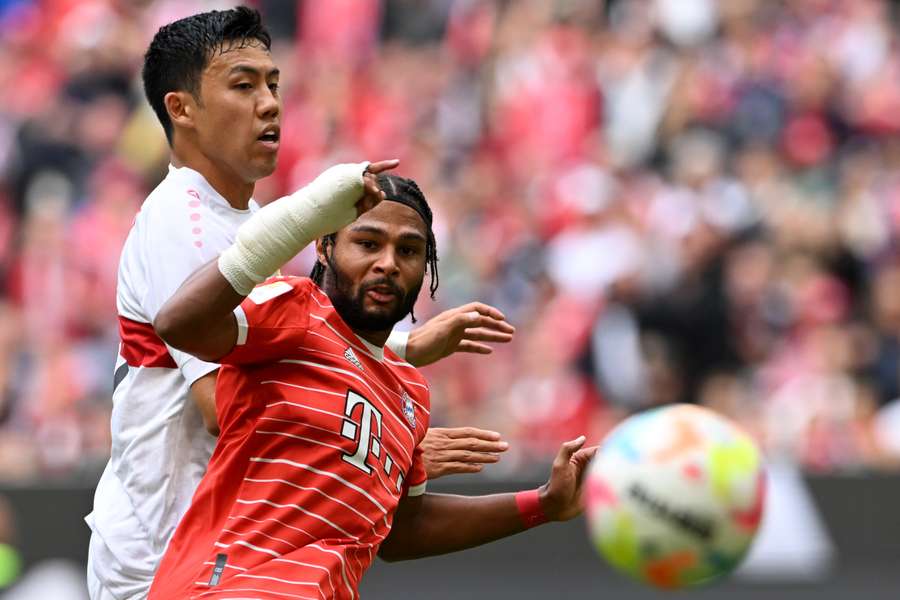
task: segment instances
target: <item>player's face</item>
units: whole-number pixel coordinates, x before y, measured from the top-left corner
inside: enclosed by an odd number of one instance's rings
[[[275,171],[279,146],[281,101],[278,91],[279,73],[270,55],[263,46],[257,44],[215,53],[201,76],[200,100],[195,121],[201,152],[222,171],[244,183],[253,183]]]
[[[416,211],[406,205],[391,201],[384,201],[337,234],[329,265],[329,275],[325,279],[325,290],[340,315],[352,329],[364,331],[383,331],[391,328],[412,310],[423,281],[426,262],[426,226]],[[326,261],[320,247],[319,261]]]

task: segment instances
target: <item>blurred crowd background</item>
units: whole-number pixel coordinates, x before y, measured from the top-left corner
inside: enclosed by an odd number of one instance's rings
[[[525,474],[552,455],[559,441],[587,431],[596,438],[632,410],[678,401],[701,402],[731,415],[754,433],[772,454],[786,457],[815,472],[894,468],[900,464],[900,46],[897,4],[878,0],[342,0],[295,2],[256,0],[274,37],[273,54],[282,71],[283,131],[279,170],[256,187],[261,204],[291,192],[337,161],[400,157],[402,174],[416,179],[435,209],[441,283],[436,303],[423,296],[416,309],[420,320],[475,298],[499,306],[518,329],[515,341],[490,357],[458,356],[426,369],[433,386],[433,425],[471,425],[500,430],[512,444],[509,454],[490,474]],[[95,475],[107,459],[113,366],[116,353],[115,285],[119,251],[142,200],[165,174],[168,153],[162,130],[143,98],[139,75],[144,50],[158,27],[178,17],[235,3],[188,0],[0,0],[0,481]],[[305,275],[312,261],[307,252],[286,270]]]

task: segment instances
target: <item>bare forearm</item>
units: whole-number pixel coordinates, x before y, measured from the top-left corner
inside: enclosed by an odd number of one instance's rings
[[[407,560],[448,553],[474,547],[518,533],[525,529],[517,507],[514,493],[473,497],[439,494],[427,494],[420,499],[421,504],[413,511],[400,510],[396,516],[392,532],[382,545],[378,555],[389,561]]]
[[[218,269],[215,260],[198,269],[164,305],[154,321],[154,327],[162,339],[172,346],[206,360],[215,360],[227,354],[233,347],[237,338],[237,325],[232,312],[245,298],[234,290]]]
[[[217,437],[220,433],[218,425],[216,409],[215,396],[216,380],[218,371],[216,370],[201,377],[192,384],[190,389],[191,395],[202,416],[206,428],[209,434]]]
[[[378,554],[387,561],[414,559],[466,549],[509,536],[524,530],[527,523],[533,526],[548,521],[567,521],[581,513],[581,485],[585,468],[596,451],[596,447],[583,448],[586,438],[582,436],[562,445],[553,463],[550,480],[537,490],[515,494],[502,494],[476,497],[430,494],[402,499],[395,513],[391,532],[382,544]]]

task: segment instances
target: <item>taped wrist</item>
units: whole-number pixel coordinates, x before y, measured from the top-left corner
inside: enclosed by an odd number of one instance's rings
[[[239,294],[247,296],[255,285],[269,277],[307,245],[319,237],[335,232],[355,220],[357,215],[355,204],[363,194],[364,188],[363,174],[369,162],[353,164],[340,164],[327,169],[308,185],[291,195],[268,204],[257,212],[238,229],[235,243],[221,254],[218,260],[219,271]]]
[[[406,360],[406,354],[410,332],[406,331],[392,331],[386,343],[387,346],[398,355],[401,359]]]

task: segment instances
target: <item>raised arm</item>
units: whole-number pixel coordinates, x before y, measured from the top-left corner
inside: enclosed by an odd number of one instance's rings
[[[236,343],[238,328],[233,312],[246,296],[237,292],[219,271],[217,261],[211,261],[193,273],[164,305],[154,321],[154,327],[160,337],[169,345],[207,361],[214,361],[228,353]]]
[[[319,237],[336,231],[356,219],[358,215],[374,207],[384,196],[377,183],[376,174],[397,167],[398,161],[391,160],[376,163],[348,164],[338,165],[328,169],[307,186],[294,194],[262,208],[239,229],[236,242],[215,261],[208,263],[192,274],[162,308],[153,323],[159,336],[172,346],[206,360],[217,360],[229,352],[237,340],[237,325],[233,312],[255,285],[268,277],[307,245]]]
[[[380,547],[379,556],[387,561],[408,560],[463,550],[509,536],[546,521],[565,521],[581,513],[581,484],[585,469],[597,447],[582,448],[586,439],[582,437],[563,444],[554,462],[549,482],[535,491],[474,497],[438,494],[426,494],[401,501],[390,533]]]

